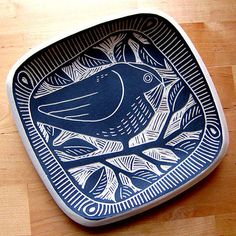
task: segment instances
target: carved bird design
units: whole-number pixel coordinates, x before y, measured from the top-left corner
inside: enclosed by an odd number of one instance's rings
[[[145,129],[159,105],[163,94],[164,84],[158,72],[149,66],[136,63],[117,63],[83,80],[73,83],[47,95],[37,98],[32,98],[31,105],[37,112],[33,113],[37,121],[45,123],[49,125],[90,136],[108,139],[122,142],[124,147],[128,145],[129,139]]]

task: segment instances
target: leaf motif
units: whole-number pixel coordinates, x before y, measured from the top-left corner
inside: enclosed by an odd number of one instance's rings
[[[58,86],[64,86],[69,84],[73,82],[73,80],[64,73],[63,70],[59,69],[58,70],[57,69],[53,75],[49,76],[46,78],[46,82],[51,85]]]
[[[198,130],[198,131],[187,132],[183,132],[178,135],[172,139],[166,144],[170,146],[175,146],[180,143],[187,140],[200,140],[200,136],[202,132],[202,130]]]
[[[146,38],[142,35],[135,32],[133,34],[136,39],[138,39],[138,41],[139,41],[143,44],[147,45],[151,43],[146,39],[148,38]]]
[[[48,83],[45,80],[39,87],[37,91],[34,96],[35,99],[36,97],[36,99],[44,96],[54,92],[64,87],[65,86],[58,86],[52,85]]]
[[[97,196],[103,192],[106,187],[107,183],[107,179],[105,167],[103,167],[101,168],[91,175],[89,179],[86,184],[86,190],[94,196]]]
[[[93,196],[94,198],[116,202],[119,199],[124,199],[128,197],[141,190],[132,183],[131,179],[127,176],[119,172],[119,177],[122,185],[118,188],[119,184],[116,175],[112,169],[100,163],[92,164],[75,168],[69,170],[69,172],[74,178],[84,191]]]
[[[186,111],[191,107],[196,104],[195,100],[193,99],[192,95],[189,95],[189,97],[185,105],[181,109],[177,111],[172,115],[170,120],[166,131],[165,134],[164,138],[165,138],[169,136],[175,132],[181,129],[181,123],[182,119],[185,114]]]
[[[116,191],[119,185],[118,182],[117,178],[114,172],[111,168],[107,167],[105,167],[107,180],[106,186],[102,192],[98,195],[94,197],[97,198],[105,200],[113,200],[111,201],[116,202],[116,198],[115,197]]]
[[[73,82],[73,80],[61,70],[57,70],[53,75],[49,75],[38,87],[35,93],[34,94],[34,98],[39,98],[54,92]]]
[[[116,198],[119,202],[119,200],[124,200],[134,195],[134,191],[129,187],[127,186],[123,186],[123,185],[119,187],[116,194]]]
[[[181,156],[182,155],[185,154],[189,155],[196,147],[198,143],[198,140],[201,138],[199,137],[195,139],[188,139],[180,141],[180,139],[178,143],[174,145],[174,149],[178,152],[182,152]]]
[[[149,186],[156,181],[159,177],[159,176],[151,171],[147,170],[138,170],[132,177],[132,181],[134,185],[141,189],[145,188]]]
[[[204,117],[202,113],[201,109],[199,105],[195,104],[195,105],[191,107],[187,110],[182,118],[181,124],[181,128],[185,131],[192,131],[202,129],[201,125],[204,123]]]
[[[132,182],[130,178],[122,173],[119,173],[119,177],[121,181],[122,185],[119,189],[118,194],[118,199],[121,199],[122,200],[127,198],[131,196],[135,193],[141,190],[141,189],[136,187]]]
[[[153,48],[151,41],[150,41],[142,35],[138,33],[133,33],[133,34],[128,41],[129,46],[130,46],[134,53],[136,59],[136,63],[144,63],[151,66],[151,67],[160,68],[165,68],[165,66],[162,54],[160,52],[157,48]]]
[[[100,154],[111,152],[116,152],[122,149],[123,147],[122,143],[114,141],[111,141],[103,139],[97,138],[90,136],[84,135],[77,133],[72,132],[65,130],[60,130],[60,132],[58,136],[53,140],[53,145],[55,146],[59,146],[66,142],[67,142],[72,139],[76,139],[83,140],[88,143],[100,150]]]
[[[123,146],[121,142],[115,141],[111,141],[103,139],[96,138],[91,136],[84,135],[68,131],[55,128],[53,129],[58,131],[57,132],[57,136],[56,134],[53,140],[52,138],[52,144],[55,148],[55,152],[58,157],[59,157],[61,161],[72,161],[80,159],[85,158],[91,157],[108,153],[116,152],[122,150]]]
[[[169,92],[169,97],[168,99],[170,110],[173,114],[174,113],[179,110],[183,108],[185,106],[189,99],[189,97],[191,93],[189,89],[185,86],[181,80],[178,80],[171,88]]]
[[[63,72],[69,76],[67,77],[69,77],[74,81],[79,81],[83,79],[81,78],[83,78],[85,74],[89,73],[90,69],[84,66],[80,63],[78,57],[72,64],[65,66],[62,68]]]
[[[164,68],[164,63],[163,58],[159,50],[153,50],[153,47],[150,45],[146,45],[144,46],[140,46],[139,52],[139,56],[142,62],[153,67],[160,68]],[[153,52],[154,51],[156,52]]]
[[[67,142],[62,145],[57,147],[57,149],[55,149],[56,154],[57,154],[61,161],[65,162],[66,161],[71,161],[79,159],[85,156],[90,153],[94,152],[98,149],[89,143],[83,140],[75,139],[71,139],[71,140]]]
[[[58,136],[53,140],[53,145],[55,146],[59,146],[71,139],[73,139],[77,137],[77,134],[69,131],[64,130],[60,130],[60,132]]]
[[[141,63],[142,61],[139,56],[139,49],[140,47],[138,43],[131,39],[129,39],[128,42],[128,44],[132,50],[134,54],[135,58],[135,63]]]
[[[123,41],[121,41],[115,46],[114,51],[114,55],[115,61],[120,62],[124,62],[125,60],[124,50],[125,44]]]
[[[62,130],[54,128],[54,130],[60,133],[56,136],[55,134],[55,138],[51,140],[52,143],[55,148],[54,150],[59,159],[64,162],[77,160],[83,158],[85,158],[94,154],[98,151],[98,149],[91,140],[83,138],[83,136],[76,133],[70,132],[71,131]]]
[[[180,159],[179,158],[172,150],[164,148],[151,148],[144,151],[142,152],[146,155],[147,155],[152,158],[158,161],[160,161],[168,163],[178,163],[176,162]]]
[[[112,35],[97,46],[93,48],[98,49],[105,53],[112,63],[118,62],[117,60],[116,53],[116,49],[115,49],[118,44],[125,38],[126,34],[124,33],[119,33],[115,35]]]
[[[133,190],[134,194],[135,193],[141,190],[141,189],[138,188],[134,185],[133,184],[130,178],[127,176],[121,173],[119,173],[119,176],[122,184],[129,187],[129,188]]]
[[[43,137],[45,138],[46,142],[49,142],[49,140],[53,135],[54,137],[54,128],[52,126],[44,124],[40,122],[37,122],[37,125],[42,134]]]
[[[94,163],[92,164],[81,166],[74,168],[69,169],[68,171],[74,178],[81,187],[84,188],[87,181],[92,174],[104,166],[100,163]]]
[[[117,63],[118,62],[136,62],[136,58],[134,52],[129,44],[127,39],[126,38],[122,40],[114,47],[114,57]]]
[[[148,161],[147,161],[140,157],[136,155],[129,155],[125,156],[122,156],[114,158],[107,159],[108,162],[119,168],[129,172],[132,173],[136,172],[140,170],[146,170],[150,171],[154,173],[158,176],[162,175],[162,173],[158,168],[157,166]]]

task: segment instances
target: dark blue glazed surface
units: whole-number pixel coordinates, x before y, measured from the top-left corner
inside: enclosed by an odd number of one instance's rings
[[[16,105],[27,136],[37,158],[53,187],[65,204],[74,212],[87,219],[98,220],[128,212],[138,207],[154,201],[166,194],[174,191],[198,176],[212,164],[217,157],[222,146],[222,128],[214,101],[203,73],[190,49],[180,34],[167,20],[152,14],[139,14],[99,25],[68,37],[38,52],[25,61],[16,71],[13,83],[13,92]]]

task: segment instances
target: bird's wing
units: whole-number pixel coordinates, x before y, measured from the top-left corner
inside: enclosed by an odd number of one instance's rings
[[[44,98],[45,101],[41,103],[38,107],[39,112],[57,118],[68,120],[78,121],[85,122],[95,122],[105,120],[115,114],[119,108],[122,102],[124,95],[124,87],[122,79],[119,73],[111,69],[110,71],[97,74],[89,78],[74,84],[68,86],[60,90],[55,92]]]

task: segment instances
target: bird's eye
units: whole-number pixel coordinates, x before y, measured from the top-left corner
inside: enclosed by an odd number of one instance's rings
[[[151,83],[153,79],[153,75],[149,73],[146,73],[143,77],[144,82],[149,83]]]

